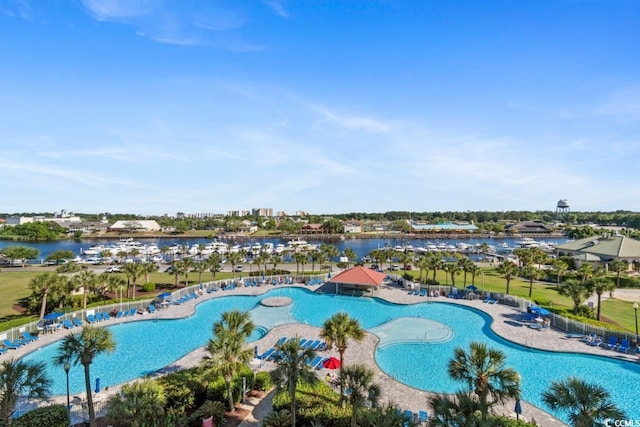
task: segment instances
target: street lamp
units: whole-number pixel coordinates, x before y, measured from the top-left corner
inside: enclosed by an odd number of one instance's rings
[[[69,422],[71,425],[71,413],[70,402],[69,381],[69,373],[71,366],[69,362],[65,362],[63,366],[66,376],[66,387],[67,407],[69,418]]]
[[[639,306],[638,303],[634,303],[633,306],[635,317],[635,323],[636,341],[636,348],[638,345],[638,310]]]
[[[484,281],[484,273],[485,272],[481,271],[482,285],[482,290],[483,298],[485,294]]]

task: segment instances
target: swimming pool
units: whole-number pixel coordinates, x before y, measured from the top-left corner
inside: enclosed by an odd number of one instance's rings
[[[199,304],[194,315],[186,319],[133,322],[110,327],[117,343],[116,353],[98,357],[91,368],[92,377],[100,377],[102,386],[122,383],[169,365],[186,354],[204,345],[211,336],[211,324],[219,318],[221,313],[232,309],[249,310],[259,329],[250,341],[258,340],[265,331],[279,324],[298,322],[320,327],[327,318],[340,311],[345,311],[359,320],[364,329],[370,330],[400,318],[417,318],[430,319],[429,323],[446,325],[452,332],[433,342],[391,344],[377,350],[374,357],[380,368],[398,381],[419,389],[440,392],[453,392],[461,385],[448,379],[446,365],[455,347],[461,346],[467,348],[470,341],[482,341],[507,353],[507,363],[521,373],[524,399],[543,408],[541,395],[552,381],[574,375],[603,386],[611,392],[614,401],[632,418],[640,418],[640,410],[635,402],[640,391],[640,364],[594,356],[533,350],[504,340],[491,331],[489,316],[477,310],[444,302],[427,302],[411,305],[399,305],[377,299],[315,294],[301,288],[276,288],[261,296],[224,296]],[[58,344],[54,343],[24,357],[49,363],[48,372],[54,382],[52,392],[63,395],[66,391],[64,371],[59,367],[51,366],[50,361],[57,352]],[[294,301],[290,306],[267,309],[258,302],[271,296],[288,296]],[[82,367],[72,367],[70,374],[70,388],[73,394],[84,391]]]

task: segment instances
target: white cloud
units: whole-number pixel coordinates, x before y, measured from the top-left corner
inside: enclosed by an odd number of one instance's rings
[[[288,12],[285,8],[282,1],[280,0],[262,0],[265,4],[271,8],[275,13],[281,17],[286,18],[290,17]]]
[[[596,108],[594,112],[595,115],[603,116],[618,121],[626,123],[640,121],[640,86],[631,86],[612,92],[600,107]]]
[[[320,114],[324,122],[346,129],[362,130],[364,131],[376,133],[381,132],[388,132],[391,128],[391,124],[369,117],[358,115],[338,113],[324,106],[318,105],[309,105],[308,107],[313,111]]]
[[[148,15],[163,3],[161,0],[81,0],[83,5],[87,10],[95,19],[103,21],[122,21],[127,22],[135,18]]]

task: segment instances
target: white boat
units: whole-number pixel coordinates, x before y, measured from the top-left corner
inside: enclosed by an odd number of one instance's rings
[[[102,251],[105,249],[104,245],[99,244],[101,245],[95,245],[90,247],[90,248],[83,250],[81,248],[81,254],[87,256],[96,256],[101,255]]]
[[[514,243],[520,248],[527,248],[540,247],[540,243],[529,237],[524,237]]]
[[[275,253],[281,254],[281,253],[285,251],[285,245],[281,243],[278,243],[275,247]]]
[[[272,254],[274,251],[274,247],[273,243],[269,242],[266,242],[262,247],[262,252],[269,254]]]

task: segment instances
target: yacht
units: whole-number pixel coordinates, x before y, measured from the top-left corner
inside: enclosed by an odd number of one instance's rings
[[[285,251],[285,245],[281,243],[278,243],[275,247],[275,253],[280,254]]]
[[[269,242],[266,242],[262,247],[262,252],[269,254],[272,254],[274,251],[274,247],[273,243]]]

